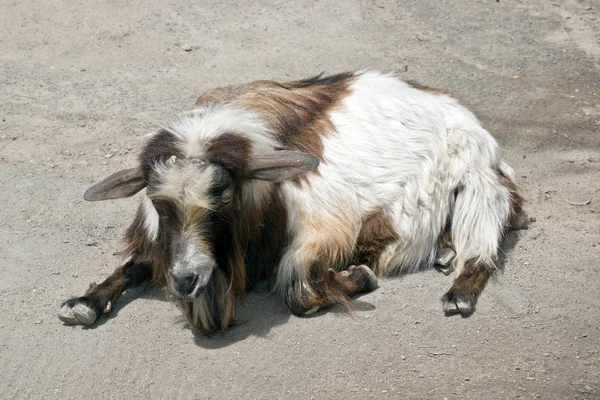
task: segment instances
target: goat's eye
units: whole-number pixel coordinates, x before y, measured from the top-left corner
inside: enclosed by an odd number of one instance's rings
[[[230,203],[233,197],[233,190],[232,188],[228,188],[224,190],[222,194],[221,199],[222,204],[226,204]]]

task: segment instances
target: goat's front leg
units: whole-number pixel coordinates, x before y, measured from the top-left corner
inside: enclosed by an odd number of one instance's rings
[[[99,284],[92,283],[84,296],[71,298],[63,303],[58,313],[58,318],[64,322],[71,324],[76,324],[91,325],[104,313],[110,312],[113,304],[122,294],[125,290],[134,286],[139,285],[150,280],[152,276],[152,268],[151,264],[138,261],[129,261],[115,269],[115,271],[105,280]]]
[[[286,293],[286,302],[293,313],[299,316],[311,315],[320,309],[336,304],[349,305],[351,297],[357,294],[374,290],[378,287],[377,279],[373,271],[367,265],[352,265],[345,270],[337,272],[332,269],[324,269],[313,266],[307,279],[289,281]]]

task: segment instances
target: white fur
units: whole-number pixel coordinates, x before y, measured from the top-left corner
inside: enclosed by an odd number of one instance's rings
[[[207,195],[207,189],[214,179],[215,167],[206,163],[200,166],[193,162],[184,159],[173,165],[169,162],[162,164],[156,164],[153,168],[157,176],[156,193],[152,193],[151,196],[159,197],[163,195],[169,195],[170,197],[179,199],[183,204],[193,204],[200,207],[206,208],[210,208],[210,200]]]
[[[141,204],[142,210],[144,214],[144,227],[146,231],[147,238],[153,243],[155,242],[159,234],[159,230],[160,218],[152,202],[145,192],[142,196]]]

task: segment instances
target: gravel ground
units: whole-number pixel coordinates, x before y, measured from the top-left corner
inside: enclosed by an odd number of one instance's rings
[[[159,398],[206,399],[260,398],[337,399],[391,398],[410,399],[600,399],[600,3],[596,0],[508,0],[318,1],[127,1],[3,1],[0,16],[0,233],[0,398],[68,399]],[[248,322],[212,339],[194,337],[173,305],[147,287],[127,293],[110,315],[91,328],[65,326],[55,317],[59,303],[105,277],[116,266],[120,234],[134,215],[135,199],[86,204],[82,192],[92,183],[118,169],[131,166],[145,134],[177,112],[190,107],[204,88],[256,79],[291,79],[366,67],[397,71],[426,85],[444,87],[473,109],[501,144],[505,158],[516,170],[534,222],[528,230],[512,235],[504,272],[488,285],[472,318],[444,318],[439,298],[451,284],[450,278],[432,271],[381,281],[379,290],[359,298],[353,315],[337,308],[310,318],[295,318],[267,291],[252,292],[239,313]]]

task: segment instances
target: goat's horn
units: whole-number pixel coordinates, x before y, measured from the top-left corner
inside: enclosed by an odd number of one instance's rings
[[[177,157],[174,155],[173,155],[168,159],[166,164],[169,166],[174,166],[177,160]]]

